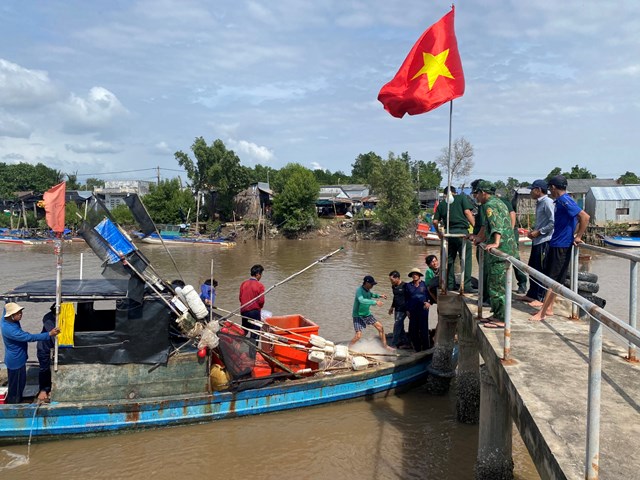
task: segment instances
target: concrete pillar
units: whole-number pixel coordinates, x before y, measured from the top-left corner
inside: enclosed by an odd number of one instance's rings
[[[478,453],[475,479],[480,480],[512,480],[514,465],[512,457],[512,423],[509,413],[507,398],[501,394],[486,366],[482,366],[480,370],[481,374],[481,393]]]
[[[431,375],[427,378],[426,388],[429,393],[436,395],[445,395],[448,391],[451,380],[455,375],[455,360],[453,355],[454,343],[458,322],[462,315],[463,309],[466,308],[460,296],[456,294],[450,293],[446,295],[439,295],[438,300],[438,322],[435,339],[435,348],[433,353],[430,371]]]
[[[480,385],[479,352],[477,341],[474,334],[474,328],[476,328],[476,323],[471,312],[466,308],[458,324],[458,339],[459,353],[457,371],[457,396],[456,405],[457,421],[468,424],[477,424],[479,420],[480,402]]]

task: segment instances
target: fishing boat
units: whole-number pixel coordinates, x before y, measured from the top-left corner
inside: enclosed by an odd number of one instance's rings
[[[50,403],[0,404],[0,443],[26,442],[30,439],[52,439],[211,421],[298,408],[369,396],[410,386],[426,380],[431,357],[429,352],[409,353],[402,351],[358,352],[320,337],[319,326],[299,314],[265,318],[252,332],[256,339],[246,336],[248,332],[232,320],[239,309],[222,316],[207,310],[192,286],[175,286],[163,280],[149,262],[116,224],[105,218],[98,223],[86,221],[79,233],[104,263],[104,278],[40,280],[25,283],[0,295],[7,302],[55,302],[66,315],[59,318],[62,331],[53,360]],[[328,259],[341,248],[268,289],[261,296],[285,281]]]
[[[631,247],[640,248],[640,237],[620,236],[602,236],[603,242],[607,245],[619,247]]]
[[[0,244],[28,245],[40,245],[51,242],[53,241],[49,239],[31,238],[26,238],[9,235],[0,235]]]
[[[431,230],[431,225],[427,223],[423,222],[419,222],[416,228],[416,235],[424,239],[426,245],[430,245],[434,246],[436,245],[440,245],[441,241],[436,231]]]
[[[229,237],[221,237],[215,238],[201,237],[179,236],[165,236],[161,234],[154,233],[147,236],[143,236],[140,240],[141,242],[149,244],[162,244],[162,243],[170,245],[191,245],[214,246],[231,247],[236,245],[234,239]]]
[[[94,280],[62,280],[62,300],[76,305],[74,347],[60,348],[58,370],[52,374],[51,404],[28,403],[0,406],[0,443],[26,442],[29,437],[45,439],[149,428],[210,421],[298,408],[367,396],[412,385],[426,378],[430,355],[423,353],[375,357],[351,354],[341,361],[324,360],[318,363],[307,360],[310,352],[327,352],[327,344],[321,349],[314,349],[302,333],[299,338],[304,340],[299,349],[282,343],[272,358],[277,361],[258,377],[250,360],[246,366],[233,365],[238,376],[215,384],[211,378],[212,367],[222,360],[228,368],[233,355],[219,348],[211,349],[204,355],[196,346],[181,350],[176,338],[172,339],[173,315],[157,294],[144,294],[141,305],[129,295],[130,281]],[[55,300],[55,281],[41,280],[24,284],[3,295],[3,299],[20,302],[37,301],[50,302]],[[231,351],[243,347],[246,337],[232,333],[222,333],[224,326],[218,333],[220,343],[232,344]],[[298,331],[310,328],[306,326],[284,329],[290,341],[298,336]],[[110,311],[97,305],[110,301],[116,307]],[[252,358],[248,348],[239,355]]]

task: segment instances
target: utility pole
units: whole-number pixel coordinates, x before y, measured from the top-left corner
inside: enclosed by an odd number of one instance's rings
[[[161,184],[160,183],[160,168],[161,167],[157,166],[157,185]]]

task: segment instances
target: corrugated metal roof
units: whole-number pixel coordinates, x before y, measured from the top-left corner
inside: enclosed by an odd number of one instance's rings
[[[602,187],[591,187],[591,192],[596,200],[640,200],[640,185],[628,186]]]
[[[604,187],[617,186],[617,183],[615,179],[607,179],[595,178],[593,179],[567,179],[567,192],[576,194],[579,193],[586,193],[590,188],[599,187]]]

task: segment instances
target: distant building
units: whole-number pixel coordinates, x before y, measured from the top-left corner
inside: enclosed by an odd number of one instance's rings
[[[321,186],[316,205],[319,215],[324,216],[343,215],[350,211],[353,205],[353,201],[341,186]]]
[[[94,193],[96,197],[103,201],[107,208],[111,210],[121,204],[124,204],[124,198],[131,193],[135,193],[142,197],[148,193],[151,182],[138,180],[116,180],[112,181],[105,181],[105,185],[103,188],[97,187],[95,188]]]
[[[604,187],[617,186],[618,184],[615,179],[603,179],[596,178],[592,179],[567,179],[567,192],[576,202],[580,207],[584,209],[585,198],[587,193],[591,187]]]
[[[334,210],[334,214],[343,214],[350,210],[355,212],[362,208],[364,200],[368,201],[369,209],[377,203],[377,198],[370,196],[370,190],[368,186],[361,184],[349,184],[347,185],[328,185],[320,186],[320,191],[318,199],[316,203],[320,213],[326,212],[328,214],[332,213],[327,209]]]
[[[640,185],[626,185],[624,186],[596,187],[591,187],[586,196],[584,209],[591,217],[590,222],[598,226],[605,226],[608,222],[619,223],[640,223]]]
[[[252,184],[247,188],[236,195],[234,199],[234,211],[240,218],[256,220],[260,217],[260,214],[269,216],[272,203],[273,193],[268,182],[257,182]]]

